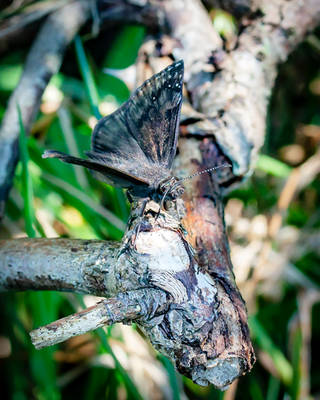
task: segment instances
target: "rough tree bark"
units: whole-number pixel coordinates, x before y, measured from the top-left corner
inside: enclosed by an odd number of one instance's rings
[[[223,217],[222,192],[245,177],[251,170],[263,141],[268,100],[276,75],[277,67],[320,20],[320,3],[316,0],[221,1],[222,6],[242,17],[242,27],[235,47],[227,52],[222,40],[213,28],[207,13],[199,0],[129,1],[119,1],[100,13],[103,19],[110,20],[126,20],[131,10],[130,18],[157,29],[157,36],[148,37],[140,50],[137,67],[139,81],[160,70],[173,59],[184,59],[186,68],[185,81],[187,91],[181,124],[181,136],[174,171],[177,176],[184,176],[203,168],[221,164],[227,161],[233,166],[208,176],[204,175],[187,182],[185,196],[156,219],[158,205],[152,202],[148,203],[139,235],[133,243],[137,204],[133,206],[128,230],[122,242],[117,244],[99,241],[59,240],[34,240],[0,241],[0,280],[2,290],[55,289],[102,295],[108,299],[90,309],[32,332],[32,340],[39,347],[59,342],[75,334],[115,321],[137,321],[156,348],[171,357],[180,372],[202,385],[211,383],[223,389],[236,378],[250,370],[254,361],[254,355],[248,332],[246,309],[234,281]],[[33,104],[31,116],[37,111],[38,101]],[[11,122],[17,131],[17,121]]]

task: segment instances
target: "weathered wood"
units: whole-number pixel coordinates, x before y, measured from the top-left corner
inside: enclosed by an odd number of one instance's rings
[[[149,36],[140,51],[140,59],[151,65],[154,73],[162,68],[168,57],[185,60],[185,82],[188,93],[188,100],[194,111],[185,114],[183,120],[187,120],[183,131],[185,135],[200,138],[210,136],[216,140],[221,153],[229,159],[233,166],[232,172],[225,178],[224,185],[229,187],[240,181],[253,169],[265,137],[266,118],[268,103],[277,73],[278,64],[284,62],[292,51],[304,38],[306,34],[316,27],[320,21],[320,2],[316,0],[295,0],[289,1],[271,0],[258,0],[251,3],[253,10],[258,11],[249,19],[244,20],[241,32],[238,36],[235,48],[230,51],[225,51],[223,42],[214,30],[213,24],[199,0],[172,1],[166,0],[159,2],[159,12],[164,13],[168,28],[163,35],[155,40]],[[238,2],[229,1],[230,6]]]
[[[58,320],[52,323],[34,330],[30,334],[32,342],[37,349],[39,349],[62,342],[74,336],[82,334],[96,329],[105,325],[111,325],[118,322],[127,323],[138,320],[143,317],[146,319],[151,319],[158,313],[163,312],[169,307],[169,303],[164,293],[153,289],[141,289],[141,291],[134,291],[126,293],[120,293],[117,297],[100,301],[95,305],[72,315]],[[158,308],[152,307],[150,313],[150,302],[151,304],[154,296],[157,300]]]
[[[116,254],[120,246],[118,242],[95,241],[68,239],[27,239],[4,240],[0,241],[0,291],[21,290],[52,290],[71,291],[79,293],[89,293],[93,295],[112,296],[115,292],[115,286],[116,277],[111,278],[114,274]]]
[[[36,288],[49,289],[71,290],[80,292],[87,291],[109,297],[112,304],[121,300],[123,305],[118,310],[118,314],[111,310],[110,319],[102,311],[104,305],[100,304],[81,315],[68,317],[62,321],[39,330],[32,334],[37,346],[56,343],[74,334],[83,332],[114,320],[128,322],[131,314],[132,320],[137,321],[154,346],[173,360],[180,372],[202,385],[212,383],[222,389],[250,368],[252,363],[250,341],[242,335],[238,312],[231,301],[230,292],[237,291],[230,282],[227,290],[221,282],[214,280],[196,258],[179,218],[186,215],[182,200],[166,213],[162,212],[157,219],[159,206],[152,201],[147,204],[143,218],[139,217],[140,204],[134,208],[129,229],[120,247],[100,241],[71,240],[61,239],[6,241],[0,242],[0,280],[2,287],[11,289],[32,288],[32,279]],[[137,302],[141,308],[137,313],[130,314]],[[11,270],[16,271],[11,275],[15,278],[7,280]],[[136,228],[137,223],[141,224],[139,234]],[[92,315],[91,323],[87,318]],[[110,304],[107,300],[108,308],[110,312]]]

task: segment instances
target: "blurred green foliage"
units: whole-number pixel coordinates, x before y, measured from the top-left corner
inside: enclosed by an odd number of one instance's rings
[[[20,123],[20,147],[21,160],[17,169],[14,186],[8,202],[6,222],[2,228],[1,237],[14,236],[24,231],[31,237],[49,235],[53,232],[65,237],[120,240],[129,214],[129,206],[122,191],[97,181],[79,167],[40,158],[44,149],[55,149],[74,154],[81,154],[90,147],[92,117],[99,118],[104,111],[110,112],[121,104],[130,94],[124,82],[102,71],[106,68],[126,68],[134,62],[145,33],[142,27],[126,26],[115,32],[106,31],[102,38],[84,41],[81,37],[76,38],[74,47],[70,48],[61,72],[52,79],[44,96],[40,113],[29,138],[25,137],[24,124]],[[89,359],[73,363],[59,360],[57,353],[66,351],[65,344],[38,351],[32,347],[28,334],[33,328],[46,324],[75,311],[76,305],[84,306],[81,296],[67,296],[60,293],[27,293],[1,294],[1,336],[10,339],[11,353],[0,361],[3,390],[7,399],[98,399],[141,399],[141,392],[115,355],[109,342],[115,339],[113,329],[99,330],[96,334],[99,340],[91,339],[95,347],[93,355],[111,355],[115,367],[96,365],[81,369]],[[288,144],[296,143],[304,148],[305,154],[303,161],[316,150],[316,145],[307,138],[303,143],[299,131],[300,125],[320,125],[319,99],[320,75],[316,65],[320,59],[319,51],[309,43],[304,43],[281,69],[268,116],[268,132],[264,153],[259,159],[256,173],[241,187],[229,195],[227,200],[236,199],[243,202],[245,215],[265,215],[268,219],[276,206],[280,192],[294,166],[279,156],[279,149]],[[292,341],[289,340],[290,323],[298,311],[298,296],[302,289],[299,285],[283,282],[281,295],[276,303],[262,294],[256,296],[254,316],[249,317],[253,340],[258,356],[262,352],[271,360],[269,364],[258,361],[251,373],[239,380],[236,399],[298,399],[301,387],[300,359],[303,345],[299,329],[294,333]],[[307,227],[316,230],[320,224],[319,206],[320,184],[314,180],[289,206],[284,223],[303,229]],[[202,388],[176,373],[169,359],[158,356],[167,374],[172,398],[209,399],[221,399],[225,396],[211,387]],[[8,97],[16,85],[22,70],[26,52],[16,50],[0,60],[0,118],[3,115]],[[295,266],[317,289],[320,285],[319,256],[314,252],[302,253],[294,262]],[[223,13],[218,12],[215,23],[225,36],[236,32],[236,27],[232,18],[223,19]],[[320,365],[312,359],[311,392],[315,394],[320,392]],[[320,327],[313,311],[312,352],[319,347]]]

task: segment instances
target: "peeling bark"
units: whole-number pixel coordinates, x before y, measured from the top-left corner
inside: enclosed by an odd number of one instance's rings
[[[242,28],[235,47],[232,51],[226,51],[222,40],[215,31],[207,13],[199,0],[173,1],[168,0],[159,3],[159,8],[165,14],[171,39],[164,35],[156,40],[149,38],[140,51],[140,58],[151,65],[156,71],[163,67],[163,58],[185,59],[185,82],[188,93],[188,99],[194,111],[189,108],[182,119],[185,135],[199,137],[213,137],[221,151],[232,163],[234,169],[223,184],[228,187],[244,178],[253,169],[259,151],[264,142],[266,117],[269,98],[276,78],[278,64],[285,61],[293,49],[302,41],[306,34],[316,27],[320,20],[320,3],[316,0],[293,1],[265,0],[255,1],[253,7],[259,10],[252,17],[242,21]]]
[[[138,214],[139,204],[134,208],[128,232],[120,246],[100,241],[53,239],[25,239],[0,242],[0,279],[3,288],[32,288],[32,280],[41,283],[40,289],[55,289],[95,293],[110,298],[78,315],[71,316],[32,332],[32,339],[38,348],[60,342],[69,337],[100,326],[104,323],[119,321],[126,323],[134,321],[139,324],[154,346],[173,360],[178,370],[202,386],[211,383],[220,388],[225,388],[237,377],[252,367],[253,355],[249,337],[243,334],[238,311],[231,302],[235,299],[229,294],[237,291],[232,280],[226,285],[224,281],[215,280],[198,261],[193,249],[187,241],[188,237],[179,217],[185,214],[182,200],[166,213],[162,212],[157,219],[159,205],[151,201],[147,205],[142,221]],[[140,233],[136,234],[136,223],[141,223]],[[17,278],[8,281],[8,276]]]

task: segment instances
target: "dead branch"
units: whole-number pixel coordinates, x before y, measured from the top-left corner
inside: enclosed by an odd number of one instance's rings
[[[158,5],[165,14],[170,33],[170,40],[165,36],[155,42],[151,38],[141,50],[141,57],[155,65],[161,65],[161,58],[171,56],[177,59],[184,58],[186,67],[186,85],[191,106],[198,112],[194,115],[190,114],[185,116],[186,122],[185,134],[201,137],[212,136],[216,141],[223,154],[229,158],[233,165],[233,171],[225,185],[229,185],[240,180],[253,168],[259,151],[264,141],[266,116],[269,97],[276,77],[278,64],[285,61],[289,55],[310,31],[318,25],[320,20],[320,3],[316,0],[271,1],[263,0],[257,2],[260,11],[259,15],[250,20],[246,21],[235,47],[232,51],[225,51],[222,41],[217,35],[207,14],[198,0],[191,0],[171,2],[167,0]]]
[[[37,349],[39,349],[62,342],[74,336],[88,332],[104,326],[120,322],[129,324],[142,318],[149,320],[164,313],[168,308],[170,303],[163,292],[159,294],[159,290],[149,289],[142,289],[139,291],[121,293],[116,297],[99,301],[97,304],[70,316],[66,317],[30,332],[32,342]],[[157,301],[157,308],[154,307],[153,299]],[[153,308],[149,310],[151,304]]]
[[[2,10],[2,14],[7,14],[0,22],[0,55],[11,49],[15,45],[20,42],[25,42],[26,38],[29,39],[30,33],[34,32],[35,28],[38,28],[38,24],[49,14],[53,12],[67,3],[67,0],[61,0],[55,1],[50,0],[43,2],[37,2],[29,5],[19,4],[21,8],[20,13],[15,7],[14,3],[5,9],[5,13]]]
[[[99,296],[113,296],[117,289],[117,279],[115,275],[115,255],[120,247],[120,243],[114,242],[77,240],[71,239],[18,239],[14,240],[4,240],[0,241],[1,256],[0,261],[0,291],[21,290],[51,290],[72,291],[78,293],[88,293]],[[107,281],[103,278],[108,275]]]
[[[226,289],[223,281],[214,280],[198,261],[184,234],[184,230],[174,206],[169,213],[161,213],[160,218],[156,218],[159,206],[151,201],[147,206],[139,234],[136,238],[135,224],[140,220],[134,207],[132,219],[127,235],[121,245],[111,245],[103,241],[94,241],[55,239],[40,240],[23,239],[19,241],[1,241],[0,246],[0,280],[4,289],[35,288],[69,290],[80,292],[87,291],[109,297],[108,303],[99,304],[79,316],[73,316],[53,325],[39,330],[32,334],[37,346],[55,343],[71,335],[89,330],[113,320],[128,322],[129,314],[133,309],[132,320],[137,321],[154,346],[173,360],[179,371],[202,385],[212,383],[222,389],[249,368],[248,351],[252,351],[250,341],[245,343],[238,312],[226,295]],[[110,305],[114,302],[123,301],[123,307],[118,308],[118,315]],[[227,289],[228,294],[238,293],[230,284]],[[182,199],[177,212],[184,215]],[[110,312],[107,317],[103,304],[107,304]],[[88,321],[88,315],[95,317]],[[141,310],[134,307],[138,304]]]
[[[0,218],[4,211],[5,203],[11,186],[14,173],[18,158],[18,144],[19,128],[17,106],[19,105],[21,111],[23,123],[28,133],[38,111],[40,104],[42,95],[50,79],[59,70],[65,50],[81,27],[87,20],[90,13],[90,2],[80,0],[72,2],[61,8],[48,17],[32,47],[26,61],[23,73],[17,86],[10,98],[6,111],[1,123],[0,132]]]

